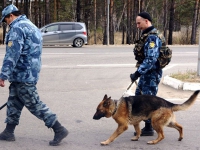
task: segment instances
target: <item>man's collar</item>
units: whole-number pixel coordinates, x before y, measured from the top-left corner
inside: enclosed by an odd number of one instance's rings
[[[142,32],[142,34],[148,33],[149,32],[154,29],[154,26],[151,26],[149,27]]]
[[[8,25],[11,27],[13,23],[17,21],[19,17],[20,18],[22,15],[18,16]]]

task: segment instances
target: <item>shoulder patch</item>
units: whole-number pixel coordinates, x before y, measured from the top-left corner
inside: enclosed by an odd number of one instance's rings
[[[154,48],[155,46],[155,42],[153,41],[152,40],[149,44],[150,48]]]
[[[8,47],[11,47],[13,43],[14,42],[10,41],[8,43]]]

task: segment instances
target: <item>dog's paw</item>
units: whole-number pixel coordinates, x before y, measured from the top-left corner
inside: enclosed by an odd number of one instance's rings
[[[152,144],[156,144],[155,141],[148,141],[147,144],[154,145]]]
[[[178,141],[180,141],[184,138],[181,137],[179,137]]]
[[[139,138],[135,137],[131,138],[131,141],[138,141]]]
[[[100,143],[102,144],[100,145],[107,145],[111,142],[105,141],[104,141]]]

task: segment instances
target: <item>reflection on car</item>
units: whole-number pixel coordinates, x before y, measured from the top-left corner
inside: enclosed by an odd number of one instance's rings
[[[85,23],[79,22],[55,22],[50,24],[43,26],[45,27],[40,28],[41,33],[42,31],[43,41],[43,45],[71,45],[74,47],[81,47],[85,44],[87,44],[87,34],[86,27]]]

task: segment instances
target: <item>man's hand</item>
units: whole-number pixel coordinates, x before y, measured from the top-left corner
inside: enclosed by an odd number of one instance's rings
[[[0,86],[3,87],[5,86],[4,80],[0,79]]]
[[[137,71],[135,72],[136,73],[130,74],[131,81],[134,82],[142,75]]]

